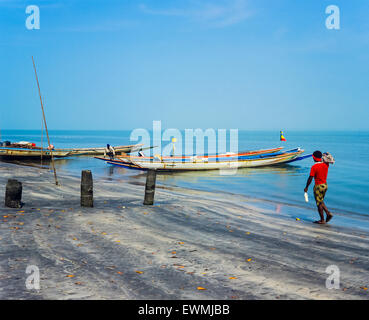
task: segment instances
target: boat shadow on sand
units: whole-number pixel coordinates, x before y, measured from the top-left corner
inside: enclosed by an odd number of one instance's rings
[[[49,159],[45,159],[41,162],[39,158],[38,160],[32,159],[13,159],[3,156],[4,157],[0,157],[0,163],[6,163],[24,166],[34,167],[42,169],[49,169],[50,163],[51,165],[51,160]]]
[[[300,166],[287,164],[280,164],[278,165],[261,167],[245,168],[239,168],[236,170],[232,169],[216,170],[192,171],[177,171],[173,172],[169,171],[162,172],[158,171],[157,175],[161,181],[172,180],[177,180],[178,179],[189,182],[193,182],[199,179],[206,178],[225,178],[234,176],[237,177],[243,177],[260,174],[266,174],[289,175],[298,174],[305,171],[305,168]],[[118,176],[130,174],[131,178],[141,178],[146,176],[147,171],[120,167],[110,165],[105,172],[109,176]]]

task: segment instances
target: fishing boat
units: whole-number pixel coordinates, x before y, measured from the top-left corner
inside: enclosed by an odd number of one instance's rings
[[[243,152],[226,157],[222,154],[212,157],[205,156],[177,159],[160,159],[140,160],[140,157],[128,158],[130,157],[120,157],[119,159],[97,158],[106,162],[109,164],[122,167],[143,170],[147,170],[151,169],[159,171],[191,171],[208,170],[231,169],[267,166],[291,162],[301,160],[305,157],[298,157],[305,151],[299,148],[297,148],[283,152],[267,153],[244,155],[249,152]]]
[[[7,147],[0,147],[0,157],[7,157],[8,159],[15,158],[32,158],[34,159],[42,157],[46,159],[52,156],[51,155],[49,149],[44,149],[39,147],[32,143],[18,142],[20,143],[3,144]],[[96,148],[76,148],[56,149],[52,149],[53,156],[57,158],[75,156],[92,156],[105,155],[106,149],[102,147],[98,147]],[[142,148],[143,144],[138,144],[134,145],[120,146],[113,147],[114,151],[117,156],[127,154],[132,152],[136,152],[141,151],[148,148]]]
[[[106,149],[102,147],[97,147],[99,148],[84,148],[62,149],[55,149],[55,151],[66,151],[70,152],[71,156],[77,156],[88,155],[93,156],[100,155],[104,155],[106,151]],[[114,151],[116,155],[121,155],[133,152],[137,152],[145,149],[146,148],[142,148],[143,144],[138,144],[134,145],[120,146],[113,147]]]
[[[273,154],[281,151],[284,147],[276,147],[278,148],[265,149],[249,151],[246,151],[238,153],[230,152],[219,154],[205,154],[201,156],[197,155],[181,156],[160,156],[156,155],[153,157],[139,156],[125,155],[117,157],[122,160],[124,159],[144,161],[152,161],[156,159],[159,159],[163,161],[175,161],[192,160],[195,158],[200,158],[200,157],[213,159],[214,158],[230,158],[238,156],[252,156],[269,154]]]
[[[63,158],[67,157],[71,155],[71,153],[67,151],[54,151],[53,149],[52,154],[51,154],[50,150],[45,149],[43,150],[23,149],[21,148],[0,148],[0,157],[3,159],[9,160],[26,159],[40,159],[42,158],[47,159],[51,159],[51,155],[56,158]]]

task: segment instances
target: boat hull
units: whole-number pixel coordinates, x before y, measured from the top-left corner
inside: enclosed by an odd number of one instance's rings
[[[74,149],[56,149],[56,151],[67,152],[69,152],[71,156],[93,156],[104,155],[107,149],[103,148],[76,148]],[[139,151],[142,147],[139,145],[131,145],[129,146],[124,146],[114,147],[114,150],[117,156],[118,155]]]
[[[8,160],[15,159],[41,159],[41,157],[44,159],[50,159],[51,157],[51,152],[49,151],[31,150],[25,149],[21,150],[7,149],[1,149],[0,152],[0,157]],[[69,152],[53,151],[52,152],[52,156],[55,158],[62,158],[67,157],[71,154]]]
[[[51,154],[48,149],[34,148],[20,148],[8,147],[6,148],[0,148],[0,157],[5,158],[8,160],[15,159],[25,159],[23,158],[32,159],[41,159],[41,154],[44,159],[51,159]],[[104,155],[105,151],[105,148],[76,148],[74,149],[56,149],[52,150],[53,157],[57,158],[61,158],[73,156],[93,156]],[[116,155],[119,155],[132,152],[138,151],[142,149],[142,144],[137,144],[139,145],[119,146],[114,148]]]
[[[206,154],[199,156],[200,155],[184,156],[165,156],[161,157],[162,161],[181,161],[186,160],[192,161],[195,159],[207,158],[212,159],[219,158],[223,158],[227,159],[237,157],[246,156],[244,157],[250,156],[250,157],[267,154],[273,154],[281,151],[284,147],[277,147],[279,148],[266,149],[238,152],[240,153],[231,153],[231,152],[220,154],[214,154],[210,155]],[[141,157],[129,155],[125,156],[117,157],[122,160],[127,159],[130,161],[138,160],[141,161],[154,161],[158,159],[155,157],[147,157],[143,156]]]
[[[124,159],[126,160],[118,160],[102,158],[97,159],[103,160],[110,164],[133,169],[165,171],[169,172],[178,171],[193,171],[216,170],[220,170],[257,167],[268,166],[291,162],[305,151],[300,149],[294,149],[297,151],[288,151],[278,155],[266,157],[259,157],[252,159],[221,160],[215,159],[210,160],[207,158],[202,158],[201,161],[185,161],[181,162],[171,161],[140,161]]]

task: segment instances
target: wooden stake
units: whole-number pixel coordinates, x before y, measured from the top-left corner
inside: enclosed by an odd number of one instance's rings
[[[93,207],[93,179],[92,174],[90,170],[83,170],[81,176],[81,197],[80,202],[82,207]]]
[[[13,179],[9,179],[6,186],[5,202],[5,206],[7,207],[14,208],[21,208],[22,204],[21,202],[22,194],[22,183],[18,181]]]
[[[146,185],[145,190],[144,205],[153,205],[154,201],[155,188],[156,180],[156,170],[148,170],[147,173]]]
[[[39,94],[42,112],[44,121],[45,129],[48,141],[49,149],[50,152],[52,165],[54,173],[55,183],[57,185],[59,185],[57,178],[56,171],[55,167],[53,154],[51,149],[51,145],[49,136],[48,131],[45,114],[44,111],[43,103],[40,88],[37,73],[35,63],[33,57],[32,55],[32,57],[33,65],[35,73],[37,83]]]

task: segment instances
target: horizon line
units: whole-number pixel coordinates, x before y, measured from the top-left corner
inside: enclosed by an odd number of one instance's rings
[[[320,130],[314,129],[250,129],[228,128],[175,128],[169,127],[167,128],[162,128],[162,131],[169,129],[177,129],[181,131],[188,129],[200,129],[204,130],[209,129],[220,130],[218,129],[232,130],[236,129],[240,131],[246,131],[251,132],[264,131],[273,132],[278,131],[291,132],[295,131],[300,132],[304,131],[317,132],[359,132],[369,132],[369,128],[367,129],[318,129]],[[131,129],[49,129],[48,132],[65,131],[80,131],[78,132],[85,131],[107,131],[114,132],[127,131],[131,131],[139,128],[133,128]],[[7,131],[42,131],[39,129],[0,129],[0,133]],[[153,131],[151,127],[151,129],[141,127],[140,129],[145,129],[149,131]]]

